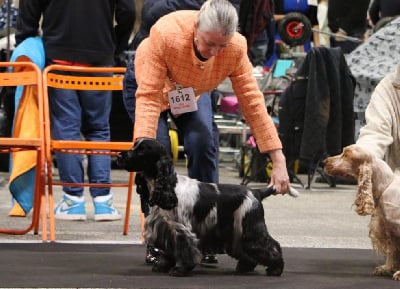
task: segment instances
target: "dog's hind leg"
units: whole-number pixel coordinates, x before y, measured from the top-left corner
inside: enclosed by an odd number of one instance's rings
[[[279,243],[271,237],[269,235],[268,237],[264,237],[261,241],[254,244],[248,253],[255,259],[256,259],[259,264],[266,266],[266,274],[269,276],[280,276],[283,272],[284,267],[284,263],[282,255],[282,251]]]
[[[255,213],[253,214],[247,215],[243,223],[243,229],[242,246],[244,251],[259,264],[266,266],[266,274],[269,276],[279,276],[282,274],[284,267],[284,263],[282,255],[282,251],[279,242],[273,239],[269,234],[264,220],[260,221],[255,219],[260,215]]]

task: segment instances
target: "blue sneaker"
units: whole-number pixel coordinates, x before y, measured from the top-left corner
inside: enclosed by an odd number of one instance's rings
[[[121,213],[113,206],[112,201],[113,203],[113,198],[112,194],[107,194],[109,195],[95,197],[93,200],[95,212],[94,213],[94,220],[97,221],[112,221],[121,219],[122,217]]]
[[[79,221],[82,220],[86,220],[85,205],[85,201],[83,196],[81,197],[74,196],[66,194],[64,194],[63,198],[59,204],[58,204],[54,210],[54,214],[56,219],[63,220],[75,220]]]

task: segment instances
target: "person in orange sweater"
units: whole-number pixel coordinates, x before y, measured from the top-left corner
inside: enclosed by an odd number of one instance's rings
[[[244,117],[256,139],[260,151],[269,154],[273,163],[273,167],[270,184],[275,186],[277,194],[284,194],[289,191],[289,180],[285,158],[282,151],[282,145],[273,122],[267,111],[263,95],[252,72],[253,68],[247,55],[246,39],[237,32],[238,24],[238,15],[233,5],[228,0],[208,0],[202,6],[200,11],[184,10],[173,12],[160,18],[151,28],[149,37],[143,40],[136,51],[135,62],[135,73],[137,81],[134,139],[149,138],[168,139],[167,111],[171,116],[184,138],[184,148],[187,155],[189,176],[195,178],[209,175],[209,182],[217,182],[216,163],[217,152],[213,146],[212,127],[212,105],[202,105],[209,102],[209,92],[218,86],[225,78],[229,77]],[[201,114],[209,115],[209,124],[199,123],[198,119]]]

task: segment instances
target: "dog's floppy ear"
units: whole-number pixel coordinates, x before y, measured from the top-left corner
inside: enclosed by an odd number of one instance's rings
[[[355,203],[356,207],[356,212],[360,215],[364,216],[367,215],[371,215],[374,213],[375,209],[372,190],[372,166],[370,161],[365,161],[360,164],[359,168],[358,183],[358,191],[356,197]]]
[[[152,205],[156,205],[164,209],[168,210],[172,209],[177,206],[178,201],[177,197],[175,193],[175,187],[177,183],[177,178],[175,170],[172,161],[171,156],[165,155],[158,160],[156,164],[156,173],[154,183],[154,188],[152,192],[150,202]]]

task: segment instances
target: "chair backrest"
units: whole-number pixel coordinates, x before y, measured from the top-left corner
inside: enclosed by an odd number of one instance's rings
[[[105,90],[112,91],[123,90],[123,80],[126,69],[125,67],[91,67],[71,66],[54,64],[46,67],[43,73],[44,99],[45,103],[44,110],[46,120],[46,141],[52,144],[54,149],[61,149],[71,145],[78,149],[103,149],[105,147],[112,149],[111,144],[108,143],[100,144],[100,142],[66,141],[52,141],[50,135],[50,116],[48,100],[48,87],[63,89],[80,90]],[[130,149],[132,144],[128,142],[112,142],[112,146],[118,149]],[[73,72],[77,75],[66,75],[65,72]],[[89,74],[96,73],[96,76]],[[99,73],[104,75],[98,75]],[[118,152],[113,153],[117,154]]]
[[[73,66],[51,65],[45,69],[44,76],[44,83],[45,87],[51,87],[63,89],[86,90],[123,90],[123,74],[125,73],[126,69],[122,67],[81,67]],[[57,71],[79,72],[86,73],[113,73],[113,76],[92,76],[78,75],[80,76],[72,75],[63,75],[55,73]]]
[[[44,141],[43,126],[44,128],[43,111],[43,105],[41,99],[43,93],[42,74],[38,66],[31,62],[25,61],[27,62],[0,62],[0,87],[11,87],[20,86],[29,87],[31,86],[37,89],[36,96],[37,99],[33,100],[37,106],[37,117],[38,121],[37,128],[37,135],[33,137],[31,133],[28,137],[24,137],[25,146],[18,138],[22,138],[21,136],[9,137],[9,147],[14,146],[16,151],[18,146],[22,149],[25,149],[29,147],[37,147],[37,141]],[[18,125],[20,124],[22,116],[16,114],[15,117],[14,131],[19,129]]]
[[[49,65],[45,70],[44,86],[64,89],[87,90],[123,90],[123,75],[125,72],[125,68],[121,67],[79,67],[73,66],[53,65]],[[61,75],[54,72],[58,70],[73,72],[96,73],[113,73],[113,76],[86,76],[82,75],[78,76],[72,75]]]
[[[7,86],[30,85],[37,85],[40,90],[43,88],[40,88],[42,79],[41,78],[41,72],[39,68],[35,64],[31,62],[0,62],[0,67],[2,67],[6,70],[0,74],[0,86]]]

